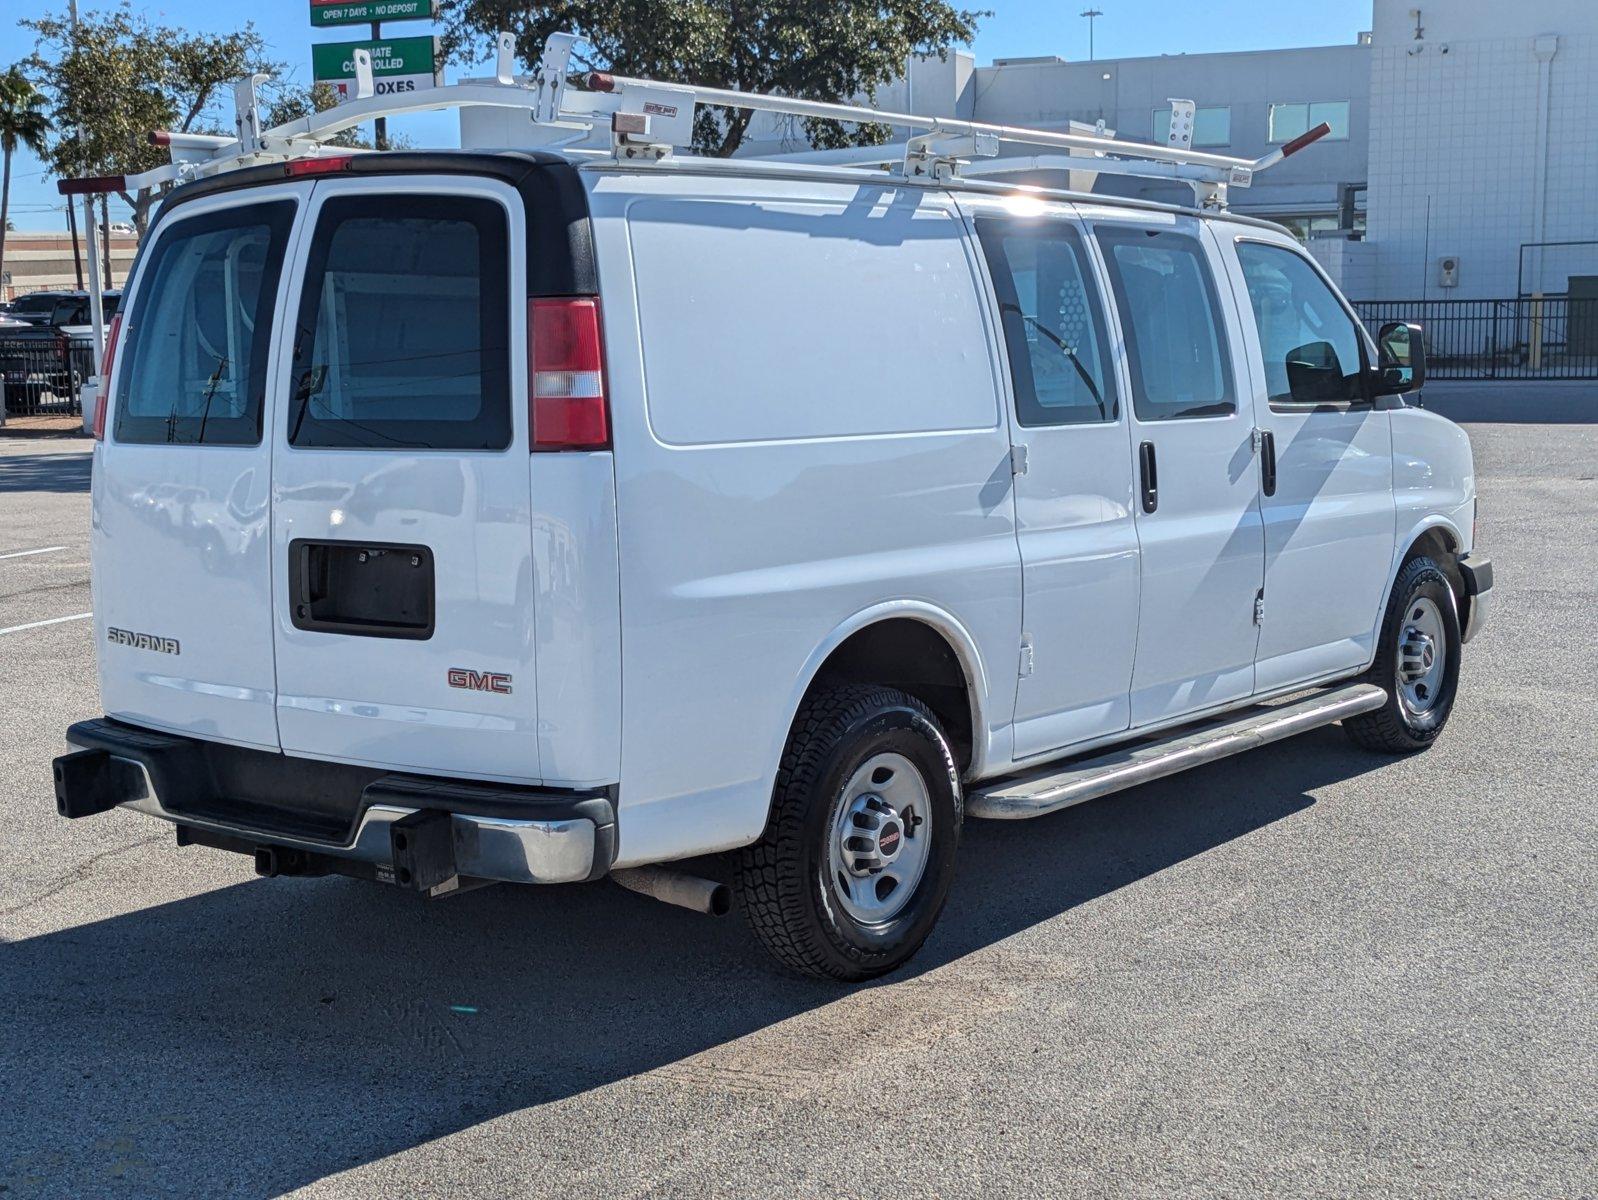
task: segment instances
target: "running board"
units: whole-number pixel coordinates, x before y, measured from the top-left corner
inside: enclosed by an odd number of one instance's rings
[[[1139,785],[1381,707],[1388,697],[1381,688],[1368,684],[1352,684],[1321,692],[1288,704],[1246,709],[1152,742],[1143,742],[1092,758],[1066,763],[1051,763],[1031,775],[998,781],[973,790],[966,796],[965,811],[967,816],[1006,820],[1035,817]]]

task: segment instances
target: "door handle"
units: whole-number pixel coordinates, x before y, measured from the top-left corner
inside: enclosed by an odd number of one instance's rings
[[[1277,465],[1274,435],[1270,430],[1263,430],[1261,436],[1261,477],[1263,494],[1268,497],[1273,496],[1277,488]]]
[[[1157,464],[1154,443],[1146,441],[1140,444],[1139,455],[1142,508],[1145,513],[1154,513],[1158,506]]]

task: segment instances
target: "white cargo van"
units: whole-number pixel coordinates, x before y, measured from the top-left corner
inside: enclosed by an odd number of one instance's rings
[[[134,274],[108,378],[93,474],[93,594],[104,718],[73,725],[55,771],[60,812],[76,818],[123,805],[176,823],[179,842],[250,853],[264,875],[355,874],[438,895],[483,881],[617,881],[710,912],[736,898],[764,946],[792,969],[859,980],[900,966],[927,937],[949,891],[964,817],[1031,817],[1335,720],[1373,751],[1420,751],[1439,735],[1454,703],[1462,646],[1485,620],[1492,572],[1473,544],[1475,482],[1468,439],[1453,423],[1402,402],[1425,371],[1417,329],[1396,324],[1374,341],[1303,249],[1280,228],[1229,214],[985,184],[956,174],[633,154],[619,118],[615,152],[308,152],[197,176],[167,198]]]

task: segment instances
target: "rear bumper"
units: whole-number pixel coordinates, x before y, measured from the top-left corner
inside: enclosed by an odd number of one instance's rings
[[[267,874],[352,874],[425,891],[446,891],[466,880],[564,884],[598,878],[607,873],[617,848],[614,802],[609,794],[556,792],[505,785],[374,772],[352,801],[353,828],[343,837],[314,836],[286,829],[263,803],[221,795],[201,742],[103,719],[73,724],[66,737],[74,752],[54,760],[58,812],[72,819],[124,807],[175,823],[179,841],[256,854],[258,869]]]
[[[1462,558],[1459,563],[1466,596],[1466,614],[1462,640],[1468,643],[1485,627],[1492,608],[1493,574],[1491,560],[1484,556],[1471,554]]]

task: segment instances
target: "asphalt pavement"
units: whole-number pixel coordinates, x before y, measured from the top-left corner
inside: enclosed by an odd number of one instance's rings
[[[88,442],[0,435],[0,1166],[0,1193],[12,1197],[305,1196],[1581,1196],[1597,1192],[1598,730],[1598,384],[1584,389],[1430,389],[1470,419],[1481,483],[1480,545],[1496,564],[1494,624],[1466,650],[1459,703],[1442,741],[1426,755],[1392,760],[1358,752],[1335,727],[1034,822],[968,824],[957,885],[936,933],[907,972],[856,990],[786,978],[768,964],[741,925],[665,907],[608,884],[545,889],[494,888],[439,902],[341,878],[257,880],[244,857],[174,845],[170,827],[123,810],[71,823],[54,815],[49,767],[67,723],[99,712],[88,613]]]

